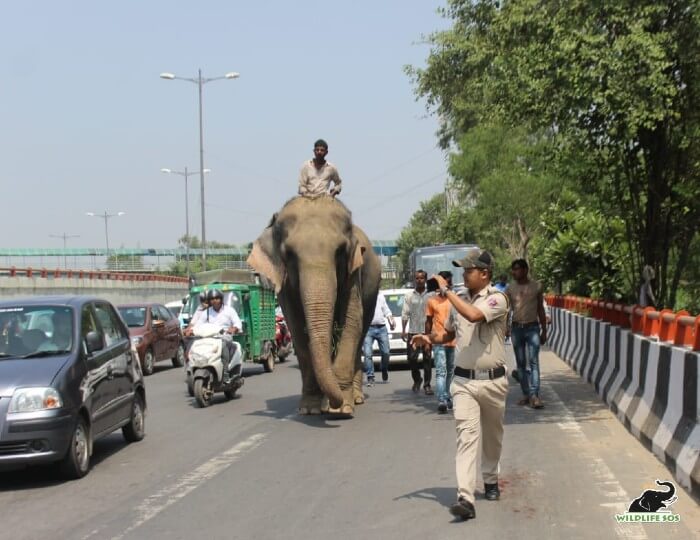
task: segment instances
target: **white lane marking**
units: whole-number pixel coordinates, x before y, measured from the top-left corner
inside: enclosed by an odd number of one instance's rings
[[[166,487],[144,500],[138,507],[138,515],[131,525],[116,536],[112,537],[112,540],[120,540],[130,533],[150,520],[167,508],[174,504],[204,483],[230,466],[244,455],[259,446],[266,439],[266,434],[256,434],[237,444],[223,453],[209,460],[190,472],[181,477],[177,482]]]
[[[590,443],[580,425],[558,394],[551,385],[545,383],[541,386],[547,387],[548,393],[554,394],[556,405],[563,410],[563,421],[558,423],[558,427],[563,431],[567,432],[567,436],[574,438],[580,450],[579,456],[592,462],[591,469],[591,475],[605,497],[613,500],[599,504],[602,508],[609,508],[616,513],[625,513],[632,499],[616,478],[614,474],[602,458],[585,449],[590,448]],[[633,540],[647,540],[648,537],[641,524],[618,523],[611,511],[610,523],[618,538]]]

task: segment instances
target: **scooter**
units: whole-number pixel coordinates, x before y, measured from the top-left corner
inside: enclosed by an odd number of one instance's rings
[[[292,352],[292,341],[290,332],[283,316],[276,315],[275,320],[276,323],[275,328],[275,340],[277,352],[277,356],[280,362],[284,362],[289,354]]]
[[[243,355],[240,345],[233,341],[235,348],[228,367],[228,380],[222,381],[223,367],[222,353],[224,349],[224,340],[229,339],[219,327],[212,324],[204,323],[197,326],[194,330],[195,340],[189,351],[189,360],[187,364],[187,371],[188,391],[190,382],[192,382],[192,393],[198,405],[203,408],[211,404],[214,393],[223,392],[227,399],[233,399],[237,390],[245,383],[242,375],[243,361]]]

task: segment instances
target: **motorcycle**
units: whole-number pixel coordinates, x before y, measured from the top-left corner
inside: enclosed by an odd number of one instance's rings
[[[275,341],[277,353],[277,356],[280,362],[284,362],[289,354],[292,352],[292,341],[290,332],[283,316],[276,315],[275,320]]]
[[[224,349],[224,340],[229,339],[219,327],[212,324],[205,323],[196,326],[194,330],[195,340],[189,350],[189,360],[187,364],[187,383],[189,392],[191,384],[191,393],[200,407],[206,407],[210,405],[215,392],[223,392],[227,399],[233,399],[237,390],[244,384],[243,371],[243,355],[240,345],[233,341],[235,348],[228,366],[228,380],[222,380],[224,367],[222,356]]]

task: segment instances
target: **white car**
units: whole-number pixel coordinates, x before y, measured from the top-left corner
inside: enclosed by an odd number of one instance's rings
[[[398,289],[390,289],[380,290],[380,294],[384,295],[387,304],[393,315],[395,327],[392,332],[388,323],[386,325],[389,336],[390,350],[390,363],[407,362],[407,351],[406,342],[401,338],[402,330],[401,313],[406,295],[412,292],[412,288],[402,288]],[[373,345],[373,359],[375,363],[379,363],[381,358],[376,340]]]

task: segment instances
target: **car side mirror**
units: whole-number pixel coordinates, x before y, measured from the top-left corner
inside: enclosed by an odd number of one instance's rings
[[[187,304],[188,300],[188,298],[186,295],[184,298],[183,296],[182,302],[183,306]]]
[[[101,350],[105,347],[101,336],[95,331],[91,331],[87,333],[85,338],[88,355]]]

